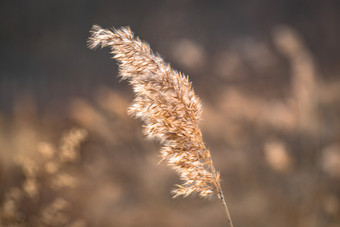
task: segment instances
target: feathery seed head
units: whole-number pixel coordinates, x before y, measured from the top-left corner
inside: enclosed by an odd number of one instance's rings
[[[183,183],[174,190],[174,198],[180,195],[187,196],[194,192],[198,192],[201,198],[215,192],[219,197],[221,192],[219,180],[219,175],[213,165],[209,150],[204,146],[200,129],[198,125],[202,111],[201,103],[199,99],[195,94],[187,77],[173,69],[167,64],[163,60],[159,55],[153,53],[148,44],[142,42],[139,38],[135,38],[129,27],[125,27],[111,30],[103,29],[97,25],[93,25],[91,32],[91,36],[88,41],[89,48],[93,49],[97,47],[110,47],[113,58],[117,60],[119,65],[120,75],[122,79],[127,79],[132,86],[136,96],[128,112],[131,115],[142,120],[144,128],[144,133],[148,139],[156,140],[160,141],[163,146],[161,149],[161,160],[168,160],[168,165],[177,171]]]

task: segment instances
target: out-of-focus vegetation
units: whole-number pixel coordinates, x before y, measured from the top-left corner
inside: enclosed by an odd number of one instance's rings
[[[72,3],[47,3],[43,1],[15,3],[1,2],[1,16],[2,40],[0,90],[0,226],[225,226],[226,222],[222,207],[215,198],[203,200],[194,197],[172,199],[169,192],[178,179],[175,173],[163,163],[157,166],[159,145],[144,141],[140,124],[126,114],[127,108],[132,99],[132,92],[125,82],[119,83],[116,78],[115,64],[108,59],[107,51],[93,52],[85,48],[90,26],[95,23],[111,26],[130,25],[140,37],[146,40],[176,68],[190,75],[196,93],[203,101],[204,119],[201,123],[204,138],[211,151],[216,167],[221,171],[222,183],[235,226],[338,226],[340,221],[340,105],[339,52],[339,7],[333,1],[311,1],[307,2],[283,1],[277,5],[268,0],[236,3],[188,1],[135,1],[133,5],[125,1],[109,2],[76,1]]]

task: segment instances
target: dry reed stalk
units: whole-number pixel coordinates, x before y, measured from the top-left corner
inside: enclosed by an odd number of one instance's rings
[[[148,44],[142,42],[139,38],[135,38],[131,30],[127,27],[113,30],[102,29],[99,25],[94,25],[91,31],[91,36],[88,41],[89,48],[93,49],[97,47],[110,47],[113,58],[117,60],[119,65],[121,79],[127,79],[132,86],[136,96],[128,113],[143,121],[144,133],[148,139],[152,139],[160,141],[163,146],[161,149],[161,154],[162,160],[167,160],[169,165],[177,171],[184,183],[176,188],[173,192],[175,197],[182,195],[185,197],[194,192],[198,192],[200,197],[206,197],[207,195],[215,193],[222,202],[225,209],[228,220],[230,226],[233,226],[223,194],[220,182],[220,175],[214,167],[210,153],[203,143],[201,131],[198,125],[202,111],[201,103],[199,99],[195,94],[187,77],[181,73],[173,70],[168,63],[167,65],[159,55],[153,53]]]

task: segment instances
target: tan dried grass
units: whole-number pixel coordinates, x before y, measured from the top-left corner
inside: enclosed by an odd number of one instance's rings
[[[121,79],[127,79],[132,86],[136,96],[128,112],[131,115],[142,120],[144,128],[144,133],[148,139],[157,140],[164,146],[161,149],[161,158],[168,161],[168,165],[175,169],[178,173],[183,181],[182,185],[177,185],[177,187],[173,192],[175,197],[182,195],[187,196],[194,192],[198,192],[200,197],[205,197],[210,194],[216,194],[221,200],[225,208],[230,226],[232,226],[231,219],[224,198],[220,181],[220,174],[215,168],[213,164],[210,152],[204,145],[201,131],[198,125],[202,111],[202,106],[199,98],[195,95],[187,76],[171,68],[169,64],[166,64],[160,56],[156,54],[150,49],[149,45],[134,36],[130,28],[126,27],[114,30],[102,29],[99,25],[94,25],[91,31],[91,36],[88,40],[89,48],[93,49],[97,47],[110,47],[113,58],[118,61]]]
[[[23,182],[19,181],[19,185],[12,186],[6,191],[4,191],[4,198],[0,206],[0,226],[71,226],[75,224],[85,226],[85,221],[81,219],[77,220],[73,220],[71,216],[67,213],[67,208],[70,204],[61,196],[61,191],[70,188],[75,188],[77,185],[77,178],[65,170],[66,165],[79,161],[79,153],[81,145],[87,137],[87,130],[80,128],[71,128],[63,133],[59,146],[55,146],[51,143],[45,142],[36,143],[36,149],[28,152],[24,150],[19,152],[14,158],[16,164],[20,167],[24,177]],[[56,196],[55,201],[47,203],[42,197],[47,194],[50,188],[54,191],[49,196]],[[27,212],[26,206],[31,208],[32,212]],[[41,205],[36,206],[37,202]]]

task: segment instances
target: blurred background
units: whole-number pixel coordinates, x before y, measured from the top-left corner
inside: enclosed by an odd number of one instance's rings
[[[177,175],[163,163],[157,166],[160,144],[145,141],[140,123],[127,115],[127,108],[133,97],[132,91],[126,82],[119,82],[116,62],[110,59],[109,49],[91,51],[85,46],[93,23],[106,27],[118,27],[127,25],[175,68],[189,75],[196,93],[203,101],[204,115],[201,124],[205,142],[210,149],[217,168],[221,171],[222,185],[235,226],[310,226],[340,227],[340,3],[334,0],[315,1],[271,0],[246,1],[160,0],[70,1],[0,1],[1,32],[0,73],[0,226],[67,226],[71,227],[110,226],[197,226],[227,226],[223,208],[217,198],[200,199],[195,195],[185,198],[172,199],[170,192],[174,184],[180,183]]]

